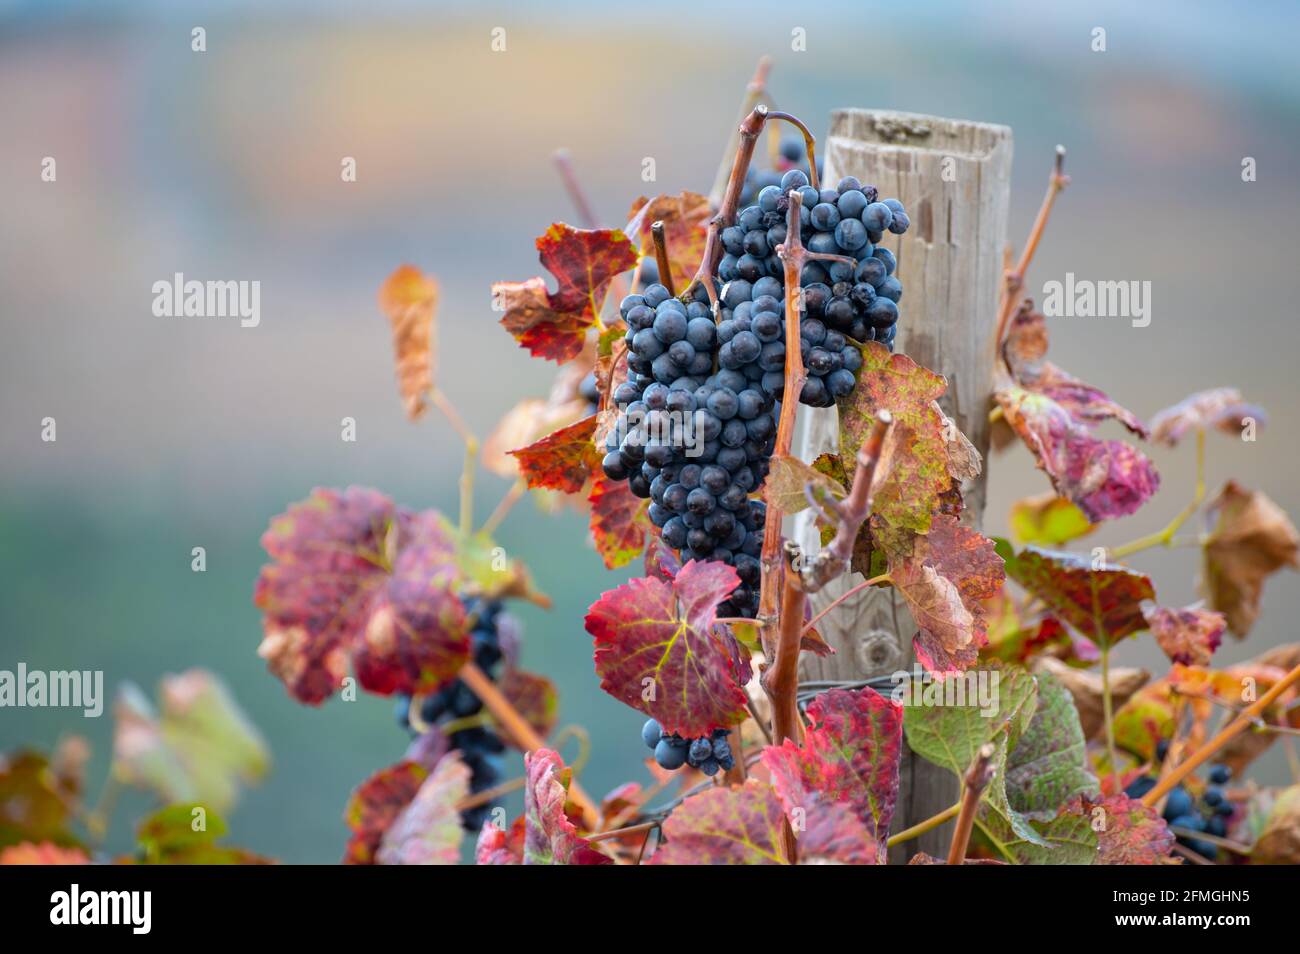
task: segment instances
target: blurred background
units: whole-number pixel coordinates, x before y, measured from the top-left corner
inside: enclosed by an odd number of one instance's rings
[[[773,56],[772,96],[822,133],[832,107],[884,107],[1009,124],[1016,134],[1011,241],[1022,243],[1043,192],[1055,143],[1067,144],[1073,183],[1061,199],[1028,281],[1032,293],[1071,270],[1080,278],[1151,281],[1153,322],[1054,322],[1051,357],[1144,417],[1200,388],[1234,384],[1272,415],[1257,444],[1210,436],[1210,489],[1231,475],[1300,515],[1296,441],[1300,209],[1300,63],[1293,54],[1300,6],[1263,0],[1231,10],[1207,2],[801,3],[505,4],[0,0],[0,668],[104,669],[107,689],[131,679],[152,693],[161,675],[203,665],[222,675],[270,742],[275,769],[230,815],[231,841],[291,862],[335,862],[346,838],[341,813],[352,787],[405,749],[388,700],[366,697],[312,709],[292,702],[255,653],[261,634],[251,596],[267,520],[316,486],[374,485],[404,504],[454,511],[461,450],[441,418],[408,425],[395,389],[388,327],[374,300],[383,277],[408,260],[441,280],[441,384],[481,435],[519,398],[546,393],[554,367],[527,357],[498,326],[488,286],[539,274],[533,240],[551,221],[576,219],[550,161],[554,148],[568,147],[601,219],[619,226],[638,194],[709,189],[746,83],[761,53]],[[524,665],[558,680],[562,721],[587,725],[594,747],[583,783],[597,796],[627,779],[644,780],[638,715],[599,692],[581,619],[588,604],[627,575],[605,572],[577,516],[550,517],[519,506],[498,535],[556,602],[550,613],[526,607]],[[151,285],[180,271],[193,278],[260,280],[262,324],[154,318]],[[83,732],[95,745],[92,780],[105,776],[112,723],[67,710],[0,709],[0,751]],[[1116,544],[1163,525],[1192,494],[1192,448],[1151,452],[1164,477],[1160,494],[1136,518],[1102,529],[1095,542]],[[1217,659],[1234,663],[1296,636],[1300,586],[1285,574],[1266,587],[1262,620],[1245,643],[1229,642]],[[986,531],[1003,534],[1011,501],[1049,486],[1020,446],[994,459]],[[1166,606],[1193,601],[1196,550],[1143,554]],[[126,849],[144,797],[118,805],[108,845]],[[1124,644],[1117,662],[1164,668],[1147,636]],[[486,476],[478,500],[481,519],[507,488]],[[1275,750],[1258,770],[1280,782],[1286,768]],[[357,157],[358,182],[340,182],[341,157]],[[190,52],[191,27],[206,27],[207,53]],[[57,158],[57,184],[40,181],[42,157]],[[193,546],[207,548],[207,573],[190,572]],[[357,419],[357,442],[339,440],[341,417]],[[41,419],[57,419],[57,443],[40,441]],[[658,182],[640,181],[644,156],[656,158]],[[1244,156],[1258,161],[1258,182],[1242,183]],[[491,52],[492,28],[506,28],[507,51]],[[791,51],[792,28],[807,30],[807,52]],[[1091,51],[1094,27],[1107,30],[1107,52]]]

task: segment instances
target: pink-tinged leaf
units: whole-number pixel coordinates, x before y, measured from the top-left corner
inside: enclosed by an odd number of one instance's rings
[[[542,739],[546,738],[555,726],[558,704],[558,694],[554,683],[545,676],[511,667],[507,669],[498,684],[502,693],[515,709],[532,727]],[[504,725],[497,728],[504,742],[526,751],[527,746],[513,737]]]
[[[645,551],[645,576],[663,580],[671,583],[680,571],[682,566],[679,556],[656,534],[651,534]]]
[[[779,747],[768,746],[761,755],[787,813],[792,816],[797,808],[810,816],[809,806],[816,798],[848,804],[876,843],[881,861],[898,795],[903,716],[902,707],[869,688],[858,690],[834,689],[817,696],[807,709],[812,726],[806,732],[802,748],[788,739]]]
[[[567,425],[525,447],[509,451],[518,461],[521,473],[530,488],[546,488],[568,493],[576,493],[585,485],[591,472],[599,462],[596,448],[592,440],[596,423],[596,415],[591,415],[571,424]]]
[[[891,354],[883,345],[872,342],[862,347],[863,362],[854,391],[840,403],[840,459],[846,471],[842,486],[851,486],[858,452],[880,410],[888,410],[895,419],[884,449],[874,496],[874,511],[890,527],[926,532],[933,513],[941,507],[941,497],[953,487],[944,417],[936,402],[946,389],[946,378],[920,366],[903,354]]]
[[[1105,865],[1148,865],[1164,863],[1171,853],[1175,839],[1163,818],[1140,801],[1119,793],[1095,801],[1085,796],[1076,798],[1067,805],[1066,811],[1089,819],[1098,836],[1099,850],[1095,863]]]
[[[463,831],[458,803],[469,794],[470,772],[457,750],[452,750],[438,762],[432,773],[423,782],[412,800],[385,831],[376,855],[376,861],[382,865],[454,865],[459,863]]]
[[[1023,306],[1012,320],[1003,350],[1013,377],[1024,388],[1042,394],[1060,406],[1074,419],[1092,426],[1109,419],[1117,420],[1132,432],[1145,439],[1148,430],[1136,416],[1110,399],[1104,392],[1072,376],[1047,360],[1048,339],[1044,314]]]
[[[739,648],[725,627],[714,625],[717,607],[740,582],[734,569],[722,563],[690,561],[682,569],[671,584],[651,577],[637,579],[606,593],[591,607],[584,623],[595,642],[595,664],[602,688],[616,699],[657,719],[665,731],[692,738],[742,723],[747,715]]]
[[[1144,609],[1145,618],[1157,642],[1172,662],[1195,666],[1208,666],[1215,651],[1220,645],[1227,621],[1221,613],[1196,607],[1180,609],[1164,608],[1147,605]]]
[[[631,492],[626,481],[610,481],[597,467],[588,500],[591,505],[590,531],[593,541],[604,562],[607,569],[616,569],[626,565],[644,550],[651,525],[648,518],[648,501],[637,497]]]
[[[408,761],[404,761],[374,773],[354,791],[345,810],[344,819],[353,833],[346,847],[343,864],[375,864],[376,854],[388,829],[412,801],[429,773],[424,766]]]
[[[1258,616],[1263,585],[1267,577],[1283,567],[1300,568],[1300,535],[1285,512],[1263,493],[1248,490],[1230,480],[1206,509],[1206,521],[1211,530],[1204,543],[1204,566],[1202,582],[1212,608],[1225,614],[1230,631],[1242,638],[1249,632]]]
[[[658,865],[778,865],[787,863],[781,848],[783,814],[781,801],[771,786],[751,778],[739,787],[714,787],[687,799],[669,815],[662,828],[664,843],[654,854],[651,863]]]
[[[1047,395],[1015,385],[1008,385],[997,391],[995,395],[1007,421],[1034,454],[1039,467],[1046,472],[1058,493],[1074,502],[1091,523],[1134,513],[1159,487],[1159,476],[1150,460],[1134,447],[1121,441],[1096,439],[1087,424],[1072,416],[1066,408]]]
[[[502,830],[491,822],[486,822],[481,830],[476,844],[475,857],[475,865],[522,865],[523,860],[526,819],[521,815],[507,830]]]
[[[545,280],[539,277],[520,283],[503,282],[493,285],[493,296],[503,313],[501,323],[532,355],[562,362],[570,360],[582,352],[587,330],[594,324],[610,279],[632,268],[638,260],[636,249],[620,230],[583,230],[556,223],[536,242],[542,263],[556,279],[557,291],[548,293]]]
[[[1233,436],[1239,436],[1248,419],[1259,425],[1266,422],[1266,414],[1262,408],[1246,403],[1235,388],[1217,388],[1195,393],[1177,404],[1158,412],[1151,420],[1152,441],[1173,448],[1190,432],[1216,429]]]
[[[613,864],[612,860],[579,834],[566,812],[570,773],[557,753],[548,749],[538,749],[525,754],[525,830],[523,863],[527,865],[576,865]]]
[[[885,852],[882,844],[874,838],[868,828],[848,804],[821,800],[814,795],[808,800],[806,812],[798,816],[803,823],[803,830],[797,830],[797,854],[799,865],[872,865],[885,863]]]
[[[463,629],[463,610],[451,589],[456,575],[452,542],[444,534],[436,513],[416,514],[401,509],[377,491],[353,487],[343,491],[320,489],[273,520],[261,542],[274,562],[262,567],[253,601],[264,612],[264,638],[258,652],[297,700],[317,705],[333,693],[345,677],[356,652],[358,670],[366,670],[361,682],[373,691],[413,691],[416,686],[431,687],[453,675],[468,656],[468,642]]]
[[[470,645],[464,607],[454,590],[456,574],[440,544],[416,543],[400,553],[385,588],[377,596],[352,660],[361,687],[380,696],[396,693],[418,694],[432,692],[451,680],[469,658]]]
[[[919,629],[912,642],[919,662],[938,678],[949,672],[965,670],[977,661],[980,650],[988,641],[986,602],[999,593],[1006,578],[1002,558],[996,553],[995,542],[946,514],[937,514],[927,535],[883,534],[891,579],[910,608]]]
[[[1053,613],[1099,646],[1113,644],[1147,627],[1141,603],[1154,599],[1154,587],[1147,576],[1125,567],[1102,564],[1094,566],[1092,561],[1076,554],[1048,551],[1029,546],[1007,562],[1006,573],[1033,595],[1042,600]]]

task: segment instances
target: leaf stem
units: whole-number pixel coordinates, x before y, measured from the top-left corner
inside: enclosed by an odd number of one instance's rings
[[[599,229],[599,222],[592,205],[577,177],[571,155],[567,149],[558,149],[554,154],[553,158],[565,188],[585,229]]]
[[[465,461],[459,482],[460,498],[460,531],[463,536],[468,536],[472,529],[473,493],[475,474],[479,449],[479,440],[472,432],[459,412],[441,390],[435,386],[430,389],[430,400],[443,414],[465,444]]]
[[[771,58],[765,55],[758,60],[754,74],[747,85],[736,126],[732,130],[718,167],[709,197],[710,205],[716,209],[721,206],[729,180],[729,174],[733,168],[733,157],[738,147],[740,133],[738,126],[758,104],[771,105],[763,101],[767,98],[767,83],[771,68]]]
[[[1119,559],[1156,546],[1173,547],[1175,535],[1185,522],[1196,513],[1204,499],[1206,491],[1205,472],[1205,431],[1199,428],[1196,433],[1196,484],[1192,500],[1161,530],[1129,542],[1108,551],[1112,559]]]
[[[819,612],[805,625],[803,630],[805,634],[811,631],[820,620],[842,603],[864,589],[868,587],[885,583],[891,581],[888,573],[867,579],[860,583],[855,585],[841,594]]]
[[[1300,665],[1297,665],[1257,700],[1244,710],[1231,722],[1200,748],[1161,779],[1141,800],[1149,807],[1153,806],[1199,766],[1208,760],[1237,735],[1253,724],[1256,718],[1293,685],[1300,681]]]
[[[546,743],[486,674],[472,662],[466,662],[461,669],[458,676],[484,704],[495,718],[527,752],[546,747]],[[595,830],[599,821],[599,810],[575,779],[570,784],[568,796],[581,810],[585,826],[589,831]]]
[[[482,526],[479,532],[486,536],[490,536],[494,533],[517,502],[525,496],[527,491],[526,481],[521,478],[514,482]]]
[[[887,841],[887,847],[893,847],[916,838],[938,827],[957,816],[961,810],[964,803],[960,801],[937,814],[914,825],[907,829],[889,837]]]
[[[676,296],[671,270],[671,264],[668,254],[664,223],[660,220],[651,224],[651,232],[659,274],[659,281],[668,291],[671,296]]]

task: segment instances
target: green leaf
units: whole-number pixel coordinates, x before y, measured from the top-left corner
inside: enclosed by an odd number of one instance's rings
[[[1047,821],[1055,817],[1061,806],[1077,795],[1095,795],[1099,790],[1098,782],[1087,766],[1086,744],[1073,698],[1067,689],[1052,675],[1041,671],[1036,677],[1038,682],[1038,703],[1032,720],[1007,760],[1006,785],[1009,804],[1017,811],[1035,820]]]

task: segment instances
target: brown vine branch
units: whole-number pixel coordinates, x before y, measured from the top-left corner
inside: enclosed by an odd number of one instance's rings
[[[772,703],[772,744],[779,745],[787,738],[799,742],[802,726],[797,706],[798,662],[803,631],[803,609],[806,596],[802,588],[797,568],[800,552],[797,544],[787,540],[784,547],[785,563],[781,577],[782,595],[779,633],[773,662],[762,675],[762,684]]]
[[[800,330],[803,295],[800,280],[803,267],[808,261],[825,260],[854,262],[842,256],[810,252],[801,244],[800,229],[801,194],[796,190],[788,192],[787,239],[777,250],[784,263],[786,333],[785,373],[780,414],[772,457],[778,458],[790,455],[800,393],[806,380],[806,370],[801,357]],[[760,603],[757,620],[765,654],[777,664],[774,656],[778,601],[778,583],[782,514],[772,499],[773,489],[769,481],[761,563]],[[802,609],[798,617],[802,622]]]
[[[1164,796],[1203,763],[1207,761],[1237,735],[1252,725],[1259,716],[1290,687],[1300,681],[1300,665],[1297,665],[1257,700],[1248,707],[1211,739],[1162,778],[1141,800],[1148,808],[1156,805]]]
[[[863,523],[870,517],[877,464],[881,458],[884,442],[893,423],[892,415],[882,408],[877,414],[867,438],[859,448],[856,469],[849,495],[837,507],[839,522],[836,534],[831,543],[802,567],[803,588],[807,592],[817,592],[850,568],[855,544]]]
[[[460,671],[458,676],[482,702],[504,729],[529,752],[546,747],[546,743],[486,674],[472,662],[466,662]],[[569,797],[580,809],[586,829],[593,832],[598,826],[600,815],[596,805],[575,779],[570,784]]]
[[[712,279],[721,256],[720,232],[734,220],[745,178],[757,140],[763,129],[768,115],[767,107],[759,103],[743,120],[738,127],[739,141],[720,208],[709,224],[703,257],[696,274],[682,294],[688,299],[698,284],[703,284],[715,314],[715,320],[719,318],[717,293]]]
[[[965,775],[963,792],[960,807],[947,861],[948,865],[960,865],[964,863],[967,848],[982,794],[992,778],[995,767],[992,760],[996,750],[992,742],[983,745]]]
[[[1064,146],[1058,145],[1046,193],[1019,260],[1014,268],[1005,269],[1003,293],[1000,304],[994,344],[997,360],[1006,363],[1002,353],[1002,345],[1010,319],[1019,303],[1026,273],[1044,233],[1046,225],[1057,195],[1069,182],[1069,177],[1063,173],[1063,164],[1066,151]]]
[[[651,226],[651,231],[659,274],[659,281],[668,291],[671,296],[676,295],[672,278],[670,260],[668,254],[664,223],[656,220]]]

